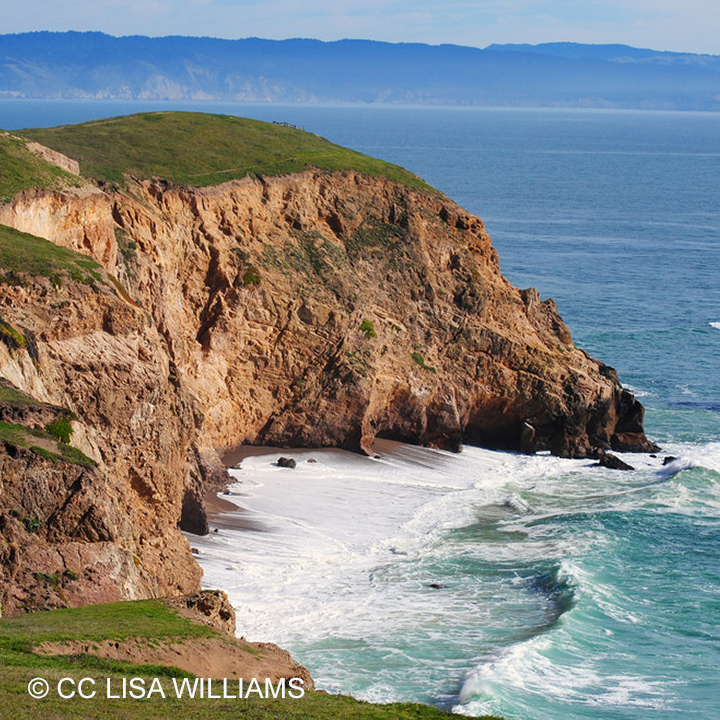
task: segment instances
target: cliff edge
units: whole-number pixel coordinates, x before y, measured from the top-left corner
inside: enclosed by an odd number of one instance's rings
[[[96,465],[79,471],[10,442],[0,460],[12,470],[0,491],[15,515],[2,514],[4,566],[3,602],[8,610],[112,599],[170,595],[196,590],[201,574],[177,525],[197,533],[206,530],[202,490],[225,479],[218,455],[243,443],[339,447],[370,453],[376,436],[456,450],[464,443],[528,452],[547,450],[564,457],[594,457],[604,449],[647,451],[654,448],[643,433],[643,407],[620,383],[615,371],[576,348],[552,300],[541,300],[536,290],[517,290],[500,273],[497,256],[481,221],[404,170],[350,153],[297,129],[182,113],[161,113],[26,133],[27,138],[78,162],[79,175],[69,165],[46,167],[53,155],[32,153],[33,170],[0,210],[6,247],[49,241],[70,256],[66,272],[43,272],[0,250],[0,316],[25,342],[0,344],[0,374],[29,398],[68,411],[75,444]],[[247,154],[260,138],[277,152],[269,160]],[[16,158],[32,152],[15,136],[6,141]],[[43,428],[48,422],[25,417],[25,427]],[[161,157],[152,157],[153,144],[171,151]],[[22,478],[37,477],[32,488]]]

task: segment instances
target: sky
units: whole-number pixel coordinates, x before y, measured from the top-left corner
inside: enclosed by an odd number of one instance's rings
[[[591,43],[621,43],[640,47],[683,52],[720,54],[720,2],[714,0],[65,0],[0,0],[0,34],[41,30],[98,30],[113,35],[185,35],[230,38],[262,37],[271,39],[314,38],[326,41],[351,38],[398,42],[445,43],[482,47],[495,43],[536,43],[560,41]]]

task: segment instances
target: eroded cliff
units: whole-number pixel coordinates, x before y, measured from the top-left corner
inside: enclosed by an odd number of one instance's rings
[[[164,341],[142,310],[118,296],[113,284],[98,267],[98,279],[91,284],[62,275],[51,278],[24,273],[0,284],[0,310],[3,333],[0,349],[0,373],[28,396],[17,394],[9,384],[0,395],[4,452],[0,452],[0,513],[3,604],[6,610],[30,609],[190,592],[197,588],[201,573],[190,557],[189,545],[177,527],[186,487],[197,483],[198,466],[193,451],[197,421],[192,401],[168,381],[170,363]],[[54,448],[42,431],[50,425],[53,408],[67,413],[73,436],[65,439],[82,453],[62,452],[65,444]]]
[[[464,443],[532,452],[545,449],[566,457],[596,456],[600,449],[650,450],[642,428],[643,407],[621,386],[614,371],[576,348],[551,299],[543,302],[535,290],[517,291],[500,273],[497,256],[481,222],[438,193],[355,172],[308,171],[276,177],[251,176],[209,188],[181,187],[159,179],[129,181],[121,188],[102,183],[72,190],[24,190],[0,210],[0,222],[92,256],[106,271],[93,285],[68,277],[61,282],[24,272],[21,283],[0,283],[0,316],[25,336],[35,338],[37,363],[25,351],[0,345],[0,374],[32,397],[74,412],[74,443],[99,466],[69,471],[27,450],[4,455],[3,494],[8,511],[2,517],[6,581],[3,600],[8,608],[187,592],[197,587],[200,573],[176,524],[197,531],[203,530],[202,487],[223,480],[218,455],[242,443],[341,447],[369,453],[377,436],[457,450]],[[46,578],[59,572],[64,579],[53,587]],[[21,519],[32,515],[39,527],[30,529]]]

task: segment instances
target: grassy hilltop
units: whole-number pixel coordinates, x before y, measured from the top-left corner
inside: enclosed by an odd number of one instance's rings
[[[60,152],[78,161],[83,177],[120,184],[126,176],[142,179],[159,177],[179,185],[202,187],[214,185],[254,174],[271,176],[299,172],[313,168],[331,171],[355,170],[366,174],[384,176],[413,188],[431,189],[420,178],[400,167],[336,145],[316,135],[294,127],[231,116],[184,112],[155,112],[94,121],[82,124],[20,131],[21,135]]]

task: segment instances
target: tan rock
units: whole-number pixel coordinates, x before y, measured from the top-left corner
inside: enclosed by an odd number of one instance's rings
[[[65,602],[89,602],[95,598],[165,596],[196,590],[201,574],[177,525],[196,532],[206,529],[202,489],[221,486],[226,476],[217,456],[243,443],[342,447],[370,453],[376,436],[456,450],[465,443],[533,452],[544,448],[562,456],[585,457],[606,449],[651,449],[642,431],[642,406],[622,387],[614,371],[576,348],[551,299],[542,302],[536,290],[517,291],[500,273],[497,255],[480,221],[440,195],[410,190],[387,180],[354,173],[309,172],[278,178],[250,178],[209,189],[177,188],[160,181],[137,183],[125,194],[107,189],[86,194],[22,193],[0,212],[0,221],[90,254],[127,285],[128,297],[110,281],[97,290],[72,281],[57,289],[40,277],[27,286],[0,285],[0,315],[36,338],[40,364],[0,346],[0,374],[39,400],[74,411],[75,444],[98,463],[98,470],[78,477],[39,458],[0,456],[12,478],[36,477],[36,494],[17,495],[21,513],[36,512],[44,530],[28,538],[15,518],[4,516],[5,602],[8,609],[63,604],[55,589],[33,585],[28,578],[61,571],[70,550],[80,578],[91,572],[80,593],[62,585]],[[18,490],[4,482],[4,508]]]

